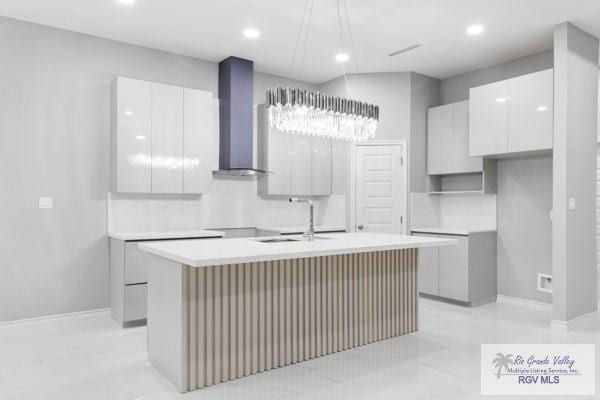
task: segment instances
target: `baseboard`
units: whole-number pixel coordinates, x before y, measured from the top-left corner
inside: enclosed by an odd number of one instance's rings
[[[582,315],[567,321],[558,320],[552,319],[551,322],[551,327],[555,329],[561,329],[559,330],[567,331],[574,328],[581,323],[584,323],[589,321],[598,320],[600,316],[598,310],[597,310]]]
[[[25,324],[38,322],[47,320],[72,318],[94,314],[98,314],[105,313],[108,315],[110,314],[110,308],[102,308],[96,309],[83,311],[43,316],[31,318],[21,319],[8,321],[4,321],[0,322],[0,326],[4,326]]]
[[[526,299],[508,296],[501,295],[497,295],[496,302],[500,304],[512,305],[530,309],[533,310],[545,312],[552,313],[552,304],[537,301]]]

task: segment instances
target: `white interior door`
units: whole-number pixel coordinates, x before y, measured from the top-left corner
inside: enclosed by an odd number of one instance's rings
[[[355,225],[356,231],[361,231],[387,233],[406,233],[405,224],[405,217],[407,196],[405,162],[405,146],[401,144],[393,145],[360,145],[356,147]]]

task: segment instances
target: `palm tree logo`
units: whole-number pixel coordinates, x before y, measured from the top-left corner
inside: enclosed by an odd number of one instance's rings
[[[493,359],[492,364],[494,367],[498,369],[497,374],[497,379],[499,379],[501,375],[501,373],[503,366],[506,370],[510,364],[514,364],[512,359],[513,355],[511,354],[504,355],[503,353],[497,353],[496,355],[497,357]]]

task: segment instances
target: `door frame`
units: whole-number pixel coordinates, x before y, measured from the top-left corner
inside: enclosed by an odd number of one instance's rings
[[[355,143],[351,143],[350,152],[350,172],[349,177],[350,181],[348,187],[350,188],[349,193],[348,205],[349,215],[347,215],[347,219],[349,226],[348,232],[356,232],[356,175],[357,177],[356,163],[357,159],[356,155],[358,146],[401,146],[401,156],[403,159],[403,167],[404,180],[406,184],[404,207],[402,211],[403,219],[403,230],[400,234],[407,234],[408,230],[408,215],[407,215],[409,203],[409,187],[410,183],[408,180],[409,176],[408,171],[409,166],[408,151],[408,142],[405,138],[400,140],[372,140],[365,142]]]

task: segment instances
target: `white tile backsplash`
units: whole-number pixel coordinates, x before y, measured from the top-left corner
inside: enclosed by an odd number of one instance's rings
[[[304,204],[290,204],[286,198],[268,199],[261,197],[257,194],[257,179],[214,179],[211,192],[200,196],[180,195],[147,195],[109,194],[109,229],[115,232],[179,230],[215,228],[267,226],[302,226],[308,223],[308,206]],[[333,195],[328,197],[315,199],[315,225],[345,225],[345,195]]]
[[[496,195],[486,194],[463,194],[441,195],[431,195],[424,193],[412,193],[412,202],[411,225],[414,227],[448,227],[468,229],[496,229]]]

